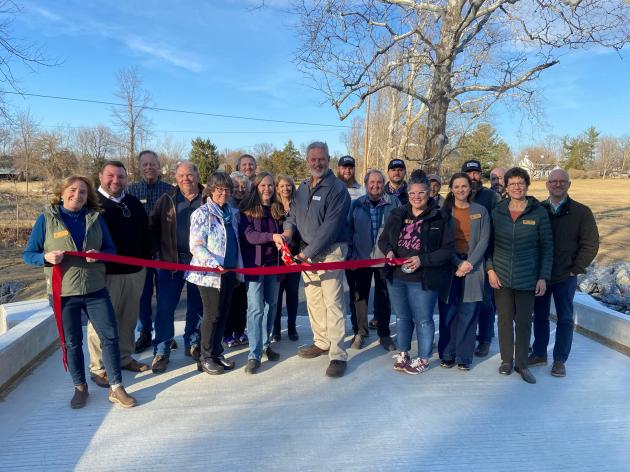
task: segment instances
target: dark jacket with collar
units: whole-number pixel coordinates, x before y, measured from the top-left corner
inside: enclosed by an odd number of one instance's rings
[[[599,235],[597,225],[592,212],[589,207],[567,197],[566,201],[561,205],[557,213],[554,213],[551,203],[547,200],[541,204],[548,212],[553,233],[554,243],[554,255],[550,281],[552,284],[564,281],[572,274],[576,275],[584,273],[597,254],[599,247]]]
[[[170,262],[178,262],[177,237],[177,225],[176,202],[177,195],[181,192],[179,187],[174,187],[171,191],[161,196],[156,203],[154,209],[149,218],[149,222],[152,254],[159,260]],[[198,186],[199,194],[203,192],[203,187],[200,183]]]
[[[424,289],[438,291],[441,298],[445,300],[448,295],[452,273],[451,259],[454,249],[454,237],[452,225],[449,216],[442,212],[433,199],[430,199],[427,209],[418,217],[413,216],[409,205],[396,208],[391,210],[378,242],[379,249],[386,255],[390,250],[398,258],[398,241],[404,227],[414,220],[421,220],[420,235],[420,250],[418,254],[420,261],[420,267],[411,274],[405,274],[399,266],[394,267],[389,275],[396,278],[421,282]]]
[[[503,287],[525,291],[534,291],[538,279],[550,280],[553,257],[553,237],[547,210],[533,197],[527,197],[527,207],[514,223],[509,210],[510,198],[503,200],[496,206],[492,213],[493,229],[494,229],[492,249],[487,260],[487,270],[491,269],[495,271]]]
[[[284,224],[284,229],[298,230],[303,242],[307,244],[303,251],[305,256],[312,259],[326,252],[335,243],[347,243],[351,237],[346,222],[351,202],[350,196],[344,183],[335,176],[333,172],[329,170],[316,187],[312,188],[309,179],[304,180],[296,191],[289,215]]]

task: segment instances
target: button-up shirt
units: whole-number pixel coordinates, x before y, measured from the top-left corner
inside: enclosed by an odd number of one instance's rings
[[[164,194],[172,190],[172,186],[159,178],[155,183],[150,184],[143,180],[131,183],[127,188],[127,193],[134,196],[139,199],[148,215],[151,213],[158,199]]]

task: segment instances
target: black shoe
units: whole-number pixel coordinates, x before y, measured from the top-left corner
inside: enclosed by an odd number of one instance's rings
[[[234,369],[235,365],[235,361],[228,360],[223,356],[218,356],[220,357],[216,357],[212,360],[217,363],[223,366],[225,371],[229,371]]]
[[[455,366],[455,362],[453,361],[442,360],[440,363],[440,366],[444,368],[448,368],[449,369]]]
[[[379,343],[385,350],[390,352],[395,351],[397,350],[396,346],[394,342],[391,338],[390,336],[381,336],[379,339]]]
[[[278,332],[276,332],[272,334],[271,338],[272,342],[277,342],[281,341],[282,337],[280,333]]]
[[[259,360],[255,359],[249,359],[245,367],[245,373],[248,374],[255,374],[258,370],[259,369],[261,364]]]
[[[152,346],[151,332],[141,332],[135,344],[135,353],[140,353]]]
[[[170,349],[172,350],[176,350],[178,348],[178,344],[177,343],[174,339],[171,340]]]
[[[166,371],[167,366],[169,362],[169,356],[160,355],[156,355],[153,360],[151,366],[153,373],[162,373]]]
[[[334,378],[338,378],[343,376],[347,365],[346,361],[336,360],[332,360],[326,370],[326,376]]]
[[[371,319],[368,324],[368,328],[371,329],[376,330],[378,327],[378,320],[377,320],[374,318]]]
[[[223,373],[225,369],[223,365],[217,362],[213,359],[207,359],[197,363],[197,369],[211,375],[219,375]]]
[[[88,384],[83,384],[75,386],[74,394],[70,402],[70,407],[73,409],[78,409],[82,408],[86,405],[88,398],[89,394],[88,389]]]
[[[512,373],[512,369],[513,367],[512,363],[505,362],[501,364],[499,368],[499,373],[503,375],[509,375]]]
[[[484,342],[479,342],[475,351],[474,354],[479,357],[484,357],[488,355],[490,346],[490,343]]]
[[[459,370],[464,371],[469,371],[471,368],[471,364],[467,364],[461,363],[457,365]]]
[[[296,330],[295,329],[291,330],[292,329],[288,330],[288,336],[291,341],[297,341],[299,340],[299,336]]]
[[[524,381],[531,384],[535,384],[536,383],[536,379],[528,368],[521,368],[517,367],[516,366],[515,371],[519,373]]]
[[[275,361],[279,360],[280,356],[280,354],[272,350],[271,347],[267,347],[267,348],[263,350],[263,355],[265,355],[268,361]]]
[[[185,351],[185,352],[188,356],[192,357],[195,362],[199,362],[200,360],[200,348],[197,346],[193,346]]]

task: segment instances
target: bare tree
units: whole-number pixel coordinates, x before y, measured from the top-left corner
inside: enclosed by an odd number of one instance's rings
[[[333,0],[321,1],[301,0],[293,7],[300,17],[301,48],[297,54],[297,63],[325,94],[343,120],[360,107],[367,97],[389,87],[414,98],[426,107],[425,125],[426,135],[420,160],[429,169],[438,169],[448,145],[447,120],[449,113],[464,113],[473,117],[483,115],[497,100],[506,99],[531,107],[536,90],[535,83],[541,72],[557,64],[561,54],[569,50],[596,45],[620,50],[628,42],[630,35],[630,5],[622,0],[591,0],[559,2],[555,0],[443,0],[436,1],[400,0]],[[411,69],[415,69],[417,80],[407,81]]]
[[[114,95],[124,101],[124,107],[114,107],[112,111],[115,123],[121,128],[125,135],[126,159],[127,168],[130,175],[135,178],[139,176],[137,163],[135,158],[138,151],[139,144],[146,140],[150,131],[150,121],[146,115],[146,111],[151,103],[151,94],[143,87],[142,78],[137,68],[133,67],[128,69],[121,70],[117,75],[117,89]]]
[[[80,162],[83,173],[94,176],[100,169],[105,162],[112,157],[114,151],[117,138],[109,127],[102,125],[95,126],[97,127],[82,128],[77,131],[75,137],[75,141],[76,151],[80,158]]]
[[[35,159],[35,143],[38,132],[38,124],[29,110],[24,110],[17,113],[13,121],[15,130],[16,144],[16,149],[18,153],[18,168],[23,173],[26,183],[26,195],[28,198],[29,192],[29,182],[31,177],[32,169]]]
[[[624,153],[619,141],[617,138],[609,136],[603,136],[598,139],[597,148],[597,153],[598,157],[597,162],[599,169],[599,173],[603,179],[604,179],[613,173],[617,174],[621,172],[623,161]]]

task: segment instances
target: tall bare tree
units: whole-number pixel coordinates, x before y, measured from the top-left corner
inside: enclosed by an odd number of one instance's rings
[[[297,63],[325,94],[342,120],[361,107],[366,97],[390,87],[416,99],[426,107],[425,125],[426,135],[420,160],[429,169],[438,169],[448,145],[447,121],[449,113],[463,113],[478,117],[500,99],[509,99],[526,106],[532,104],[536,80],[541,72],[559,63],[559,55],[571,49],[599,46],[620,50],[630,39],[630,4],[622,0],[569,0],[562,2],[555,0],[328,0],[324,1],[302,0],[293,5],[300,18],[301,49],[297,53]],[[413,67],[418,79],[410,82],[406,79]]]
[[[151,124],[146,112],[151,103],[151,94],[144,88],[141,74],[135,66],[118,72],[116,77],[117,81],[117,89],[114,95],[123,101],[124,106],[114,107],[112,111],[115,123],[119,126],[124,133],[127,154],[126,161],[128,171],[134,179],[139,176],[137,162],[135,158],[139,149],[139,144],[146,140],[150,131]]]
[[[75,139],[76,152],[80,156],[82,171],[95,177],[98,172],[106,160],[110,159],[113,155],[117,138],[109,127],[103,125],[99,125],[95,127],[81,128],[76,132]]]
[[[28,198],[29,192],[29,182],[31,178],[32,169],[35,159],[36,140],[38,132],[38,124],[29,110],[23,110],[18,112],[16,116],[12,120],[14,124],[16,141],[16,148],[18,152],[18,168],[23,173],[26,183],[26,195]]]

